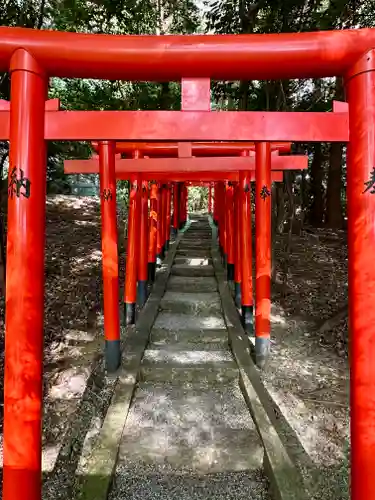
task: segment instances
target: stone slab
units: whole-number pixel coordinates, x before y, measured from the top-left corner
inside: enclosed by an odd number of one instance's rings
[[[167,291],[173,291],[194,293],[201,293],[212,292],[217,291],[217,282],[215,278],[211,277],[192,277],[170,276],[167,285]]]
[[[161,310],[168,311],[175,313],[181,313],[199,315],[221,315],[221,304],[218,292],[208,293],[194,293],[167,291],[164,296],[160,304]]]
[[[176,254],[178,256],[183,256],[193,258],[210,258],[211,256],[211,252],[209,249],[199,248],[191,249],[193,248],[181,248],[177,249]]]
[[[223,385],[203,383],[199,384],[183,383],[179,385],[175,385],[164,383],[157,384],[153,383],[141,383],[134,396],[132,407],[127,420],[127,426],[152,427],[162,425],[167,425],[189,429],[199,423],[209,428],[216,427],[222,427],[239,429],[256,429],[241,391],[237,383]]]
[[[145,428],[137,426],[133,427],[127,427],[122,440],[118,457],[119,463],[124,463],[128,466],[132,464],[148,465],[171,468],[178,471],[191,470],[206,474],[224,471],[239,471],[259,469],[263,458],[263,450],[259,443],[259,439],[254,429],[235,429],[206,426],[204,421],[197,422],[188,429],[167,425]]]
[[[176,257],[174,262],[175,266],[176,264],[180,264],[198,266],[212,266],[212,259],[210,258],[192,258],[185,256],[181,256],[183,257]]]
[[[205,277],[214,276],[214,270],[212,266],[200,266],[181,264],[176,264],[172,266],[171,274],[173,275],[190,277],[191,276],[201,276]]]
[[[200,317],[181,314],[177,314],[166,312],[160,312],[154,324],[154,327],[178,331],[179,329],[186,330],[186,329],[195,330],[221,329],[226,330],[224,319],[220,316],[215,315]]]
[[[158,346],[179,344],[181,346],[186,346],[193,344],[212,343],[216,344],[221,344],[226,347],[228,346],[228,338],[227,331],[222,329],[217,330],[213,329],[205,330],[169,330],[161,328],[152,328],[150,339],[151,345],[155,348]]]

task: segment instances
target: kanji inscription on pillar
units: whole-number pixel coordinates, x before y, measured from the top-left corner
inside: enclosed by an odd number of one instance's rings
[[[19,198],[21,196],[28,198],[30,197],[31,181],[26,177],[25,177],[23,169],[20,169],[14,166],[9,177],[8,192],[8,198],[12,198],[15,196]]]
[[[366,188],[363,192],[363,194],[369,191],[371,195],[372,194],[375,194],[375,167],[373,167],[370,178],[367,182],[364,183],[366,187]]]
[[[270,191],[266,185],[264,185],[261,190],[260,193],[260,197],[264,200],[271,195]]]
[[[107,188],[103,190],[102,195],[102,199],[105,201],[113,200],[111,199],[113,198],[111,189]]]

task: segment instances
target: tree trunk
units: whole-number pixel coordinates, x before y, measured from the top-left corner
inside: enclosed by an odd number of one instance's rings
[[[276,232],[279,234],[283,234],[284,230],[285,216],[285,206],[284,185],[281,183],[276,183],[276,219],[275,223],[276,227]]]
[[[326,215],[325,222],[328,227],[337,229],[341,229],[343,226],[343,218],[341,197],[342,189],[342,145],[339,143],[332,143],[330,151],[330,162],[328,176],[326,207]]]
[[[331,143],[330,153],[327,189],[326,214],[325,222],[328,227],[339,229],[343,228],[343,215],[341,198],[342,190],[342,144],[338,143]],[[336,81],[335,99],[342,100],[344,96],[342,78],[338,77]]]
[[[310,223],[314,226],[318,226],[322,224],[323,220],[324,211],[323,202],[323,179],[324,175],[323,166],[323,158],[321,142],[314,145],[314,155],[313,160],[311,166],[311,193],[313,197],[312,202],[310,208],[309,219]]]

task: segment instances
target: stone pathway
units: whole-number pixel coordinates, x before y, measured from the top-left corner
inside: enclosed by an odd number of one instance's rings
[[[268,486],[262,469],[263,449],[238,384],[238,369],[228,346],[227,335],[210,255],[211,231],[207,219],[199,219],[190,225],[179,245],[166,292],[161,303],[161,310],[152,329],[150,341],[141,365],[141,380],[134,395],[121,442],[111,493],[110,500],[136,500],[167,499],[268,500]]]

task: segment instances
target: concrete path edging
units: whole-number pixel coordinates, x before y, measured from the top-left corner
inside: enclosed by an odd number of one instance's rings
[[[112,398],[94,448],[85,467],[84,477],[79,478],[74,498],[81,500],[106,500],[109,492],[117,460],[118,450],[135,388],[139,377],[141,361],[148,342],[151,329],[158,313],[160,302],[165,292],[168,279],[170,275],[176,252],[184,231],[180,231],[174,243],[170,245],[169,252],[157,276],[154,286],[147,302],[139,314],[136,326],[126,330],[122,355],[122,367],[113,376],[117,378]]]
[[[229,290],[217,245],[217,227],[210,221],[213,232],[211,254],[216,277],[225,321],[227,326],[230,346],[239,369],[239,383],[249,410],[254,421],[264,448],[264,458],[263,463],[265,472],[270,481],[271,493],[275,500],[308,500],[309,496],[306,490],[300,471],[292,461],[286,448],[273,424],[267,409],[262,403],[259,392],[269,393],[262,382],[257,369],[252,359],[250,342],[242,327],[241,321]]]

